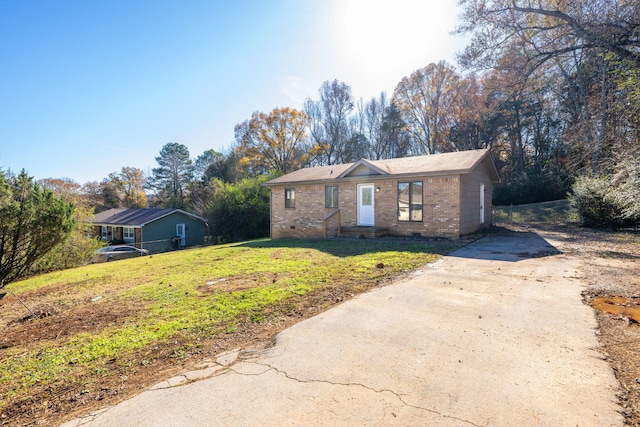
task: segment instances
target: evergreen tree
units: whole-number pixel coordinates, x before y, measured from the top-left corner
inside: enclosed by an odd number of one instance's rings
[[[24,170],[16,176],[6,173],[0,173],[0,289],[9,283],[27,275],[31,266],[52,249],[67,238],[75,226],[74,213],[74,205],[63,198],[57,197],[51,190],[42,187],[26,174]]]
[[[186,201],[188,184],[192,181],[194,170],[188,148],[182,144],[171,142],[161,148],[160,154],[156,159],[159,167],[152,169],[152,175],[148,182],[148,188],[155,190],[155,204],[163,207],[182,208],[186,207]]]

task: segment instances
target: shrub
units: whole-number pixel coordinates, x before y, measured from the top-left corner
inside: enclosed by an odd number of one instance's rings
[[[247,178],[235,183],[225,183],[215,178],[210,181],[211,195],[207,205],[207,209],[213,241],[217,243],[225,243],[261,237],[267,237],[269,233],[269,190],[262,184],[272,177],[267,176],[256,178]]]
[[[615,174],[611,176],[603,176],[595,178],[584,176],[577,178],[573,186],[569,198],[572,208],[582,221],[583,225],[599,227],[613,227],[617,228],[637,226],[640,222],[640,160],[625,160],[617,165]]]
[[[612,185],[616,190],[612,193],[612,197],[621,210],[620,216],[626,223],[630,223],[637,226],[640,222],[640,160],[625,160],[619,164],[618,172],[612,177]]]
[[[95,250],[105,245],[100,239],[89,237],[92,233],[92,225],[90,221],[93,219],[93,208],[75,192],[72,190],[77,190],[77,187],[71,187],[71,191],[65,192],[62,188],[53,186],[49,181],[49,188],[60,196],[68,200],[72,200],[75,207],[74,211],[75,225],[71,231],[68,238],[32,265],[29,272],[30,275],[39,274],[47,272],[77,267],[89,264],[94,260],[95,254]]]
[[[95,259],[95,250],[105,245],[99,239],[91,238],[77,232],[77,230],[73,230],[67,240],[59,245],[34,264],[30,271],[30,274],[37,274],[77,267],[89,264]]]
[[[585,176],[577,178],[572,188],[572,193],[568,196],[573,211],[579,216],[583,225],[599,227],[619,226],[619,211],[608,195],[611,189],[610,177],[600,177],[596,178]]]

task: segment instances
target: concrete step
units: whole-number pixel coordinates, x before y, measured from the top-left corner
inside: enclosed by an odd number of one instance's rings
[[[365,226],[342,226],[341,228],[340,237],[367,238],[373,238],[382,237],[388,235],[389,231],[387,227]]]

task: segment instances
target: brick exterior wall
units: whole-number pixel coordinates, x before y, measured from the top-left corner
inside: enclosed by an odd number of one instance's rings
[[[315,238],[324,236],[323,218],[328,214],[336,209],[325,209],[325,186],[321,184],[314,185],[303,185],[287,186],[286,188],[295,188],[295,207],[285,209],[285,186],[271,187],[271,234],[273,238],[297,238],[310,237]],[[342,196],[340,188],[338,197]],[[342,216],[344,224],[344,211]]]
[[[341,211],[342,226],[357,226],[357,183],[370,183],[374,185],[375,225],[389,228],[389,234],[400,236],[413,236],[457,238],[461,235],[471,233],[491,224],[491,198],[492,184],[484,168],[478,168],[472,175],[454,175],[401,179],[402,182],[423,181],[423,221],[398,221],[397,187],[399,179],[381,179],[377,177],[368,177],[355,180],[344,180],[340,183],[332,182],[331,185],[338,185],[339,199],[338,206]],[[285,185],[271,187],[271,238],[320,238],[324,236],[323,219],[337,209],[325,207],[325,184],[301,184],[287,185],[286,188],[295,188],[295,208],[285,208]],[[485,224],[479,223],[480,183],[484,183],[486,189],[485,210]]]
[[[134,229],[135,237],[135,241],[134,246],[138,248],[141,248],[142,236],[142,229],[140,228],[136,228]]]

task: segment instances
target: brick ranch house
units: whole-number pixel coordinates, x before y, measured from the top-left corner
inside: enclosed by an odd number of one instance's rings
[[[353,233],[368,236],[392,235],[458,238],[488,227],[492,222],[492,186],[501,181],[489,150],[472,150],[458,152],[384,160],[360,160],[354,163],[304,168],[269,181],[265,184],[270,190],[271,238],[318,238]]]

